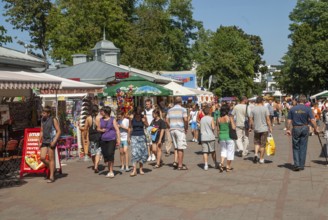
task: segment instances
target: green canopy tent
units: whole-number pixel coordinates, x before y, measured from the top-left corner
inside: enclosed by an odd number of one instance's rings
[[[116,96],[118,90],[125,92],[127,92],[131,86],[132,88],[132,95],[135,96],[169,96],[173,95],[173,94],[172,90],[167,89],[161,86],[151,82],[141,77],[137,76],[132,76],[130,77],[125,79],[121,82],[113,86],[108,86],[108,87],[104,89],[104,94],[105,93],[109,96]]]

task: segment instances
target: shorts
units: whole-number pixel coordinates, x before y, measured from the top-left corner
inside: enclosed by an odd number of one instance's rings
[[[205,153],[210,153],[215,152],[215,140],[213,141],[205,141],[201,142],[202,146],[202,152]]]
[[[176,150],[183,150],[187,148],[186,136],[184,131],[178,130],[171,130],[170,132],[173,144]]]
[[[255,131],[254,136],[254,145],[258,145],[263,148],[267,147],[266,146],[266,143],[268,135],[268,132],[266,132],[256,133]]]
[[[220,140],[221,152],[221,157],[227,158],[227,160],[234,160],[235,148],[235,144],[233,140],[222,140],[221,142]]]
[[[89,151],[91,155],[91,156],[100,155],[101,153],[101,149],[99,145],[99,142],[90,141],[89,150]]]
[[[191,122],[191,125],[190,126],[192,130],[197,130],[198,128],[197,122]]]
[[[57,148],[56,147],[56,145],[53,147],[50,146],[50,143],[42,143],[41,148],[45,147],[53,149]]]
[[[120,148],[128,147],[128,143],[127,140],[121,140],[120,144]]]

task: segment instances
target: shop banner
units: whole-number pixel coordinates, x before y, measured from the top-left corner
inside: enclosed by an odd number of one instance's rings
[[[26,128],[24,134],[24,143],[22,151],[22,156],[20,172],[20,176],[22,179],[23,174],[26,173],[42,173],[47,172],[47,169],[45,165],[40,159],[39,136],[40,138],[40,128]],[[58,169],[61,174],[61,167],[59,154],[57,149],[55,152],[55,168]]]

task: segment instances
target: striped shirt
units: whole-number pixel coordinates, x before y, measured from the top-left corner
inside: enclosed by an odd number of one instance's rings
[[[184,126],[185,122],[184,121],[184,117],[187,117],[187,112],[186,108],[184,108],[180,105],[175,105],[175,106],[168,110],[167,119],[169,120],[170,130],[184,130]]]

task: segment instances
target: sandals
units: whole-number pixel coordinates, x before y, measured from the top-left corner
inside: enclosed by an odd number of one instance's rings
[[[184,164],[182,167],[178,167],[177,170],[182,171],[188,170],[188,169]]]
[[[178,167],[178,163],[177,162],[173,162],[173,164],[172,164],[174,168],[177,168]]]
[[[220,172],[223,172],[223,167],[222,163],[219,163],[218,168]]]
[[[135,174],[133,171],[130,175],[130,177],[133,177],[137,175],[136,171]]]
[[[47,183],[52,183],[56,180],[50,178],[47,180]]]
[[[142,171],[142,172],[139,171],[140,176],[141,175],[142,175],[146,174]]]
[[[156,169],[161,167],[161,165],[155,164],[157,165],[153,166],[153,169]]]
[[[233,168],[228,168],[227,166],[226,171],[227,172],[229,172],[233,170]]]

